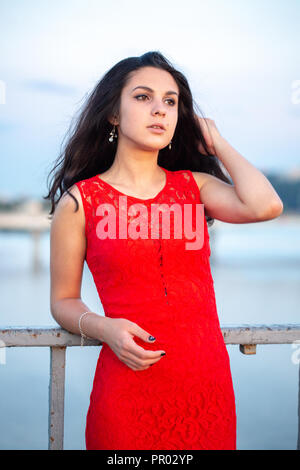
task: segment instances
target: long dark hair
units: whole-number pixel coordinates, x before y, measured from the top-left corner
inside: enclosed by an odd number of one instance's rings
[[[230,183],[229,179],[223,172],[218,158],[209,152],[199,123],[195,115],[195,109],[198,115],[204,116],[197,104],[193,100],[189,85],[184,75],[179,71],[158,51],[152,51],[137,57],[131,57],[121,60],[108,71],[100,80],[87,98],[82,109],[79,109],[79,117],[75,115],[65,137],[69,137],[47,178],[49,192],[43,199],[51,199],[50,217],[54,212],[56,206],[65,191],[76,201],[76,212],[78,208],[78,200],[67,190],[75,183],[104,172],[110,168],[113,162],[117,148],[116,142],[110,143],[108,138],[112,128],[108,118],[119,113],[121,91],[131,77],[131,73],[143,67],[150,66],[162,69],[170,73],[178,85],[179,90],[178,119],[176,129],[173,137],[171,151],[167,146],[159,151],[158,158],[158,165],[171,171],[188,169],[192,171],[199,171],[211,174],[225,182]],[[202,154],[198,148],[200,141],[207,155]],[[214,220],[207,215],[206,220],[212,224]],[[55,196],[58,190],[60,194],[55,201]],[[48,182],[51,173],[53,173],[49,186]]]

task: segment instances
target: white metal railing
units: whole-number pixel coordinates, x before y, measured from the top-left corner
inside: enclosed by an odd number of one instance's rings
[[[80,337],[65,330],[60,327],[8,327],[2,326],[0,329],[0,348],[7,347],[50,347],[50,371],[49,394],[49,417],[48,450],[63,450],[64,425],[64,401],[65,379],[65,355],[67,347],[76,346],[80,346]],[[240,351],[244,354],[256,354],[256,344],[283,344],[300,343],[300,324],[242,325],[227,325],[221,327],[225,343],[226,344],[240,345]],[[298,434],[297,449],[300,450],[300,368],[299,366],[298,409]],[[102,346],[101,341],[86,339],[84,347],[91,346]]]

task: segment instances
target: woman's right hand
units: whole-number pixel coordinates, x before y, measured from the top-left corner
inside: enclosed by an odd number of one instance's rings
[[[133,370],[145,370],[157,362],[166,354],[164,350],[153,351],[144,349],[137,344],[132,337],[136,336],[148,343],[156,342],[149,340],[150,333],[146,331],[133,322],[124,318],[114,318],[106,317],[105,325],[103,329],[102,336],[103,342],[107,343],[120,360]]]

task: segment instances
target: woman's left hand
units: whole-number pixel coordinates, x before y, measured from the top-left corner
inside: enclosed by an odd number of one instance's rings
[[[215,144],[217,141],[217,139],[221,137],[221,136],[213,120],[208,118],[200,118],[197,114],[196,116],[200,124],[201,129],[207,146],[210,153],[214,155],[216,155],[216,151]],[[199,150],[202,154],[207,155],[207,154],[202,144],[203,143],[199,143]]]

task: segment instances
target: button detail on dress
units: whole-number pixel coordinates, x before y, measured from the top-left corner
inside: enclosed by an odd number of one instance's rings
[[[169,304],[169,303],[167,299],[167,294],[168,296],[167,289],[165,283],[164,275],[163,270],[163,261],[162,250],[161,241],[159,238],[159,258],[160,272],[162,280],[164,290],[164,294],[166,298],[166,303]]]

